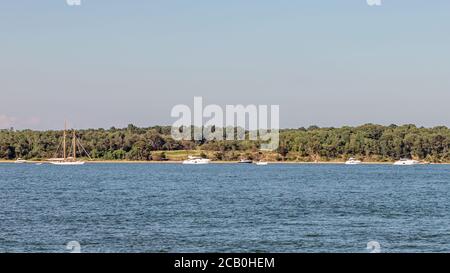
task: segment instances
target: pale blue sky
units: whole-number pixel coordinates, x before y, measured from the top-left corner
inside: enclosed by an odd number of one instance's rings
[[[384,0],[381,7],[369,7],[364,0],[225,0],[83,0],[80,7],[68,7],[64,0],[5,0],[0,2],[0,127],[44,129],[61,127],[65,118],[78,128],[121,126],[131,123],[141,126],[173,124],[170,112],[175,104],[193,104],[193,96],[203,96],[205,102],[213,104],[280,104],[281,127],[358,125],[365,123],[414,123],[425,126],[450,125],[450,0]]]

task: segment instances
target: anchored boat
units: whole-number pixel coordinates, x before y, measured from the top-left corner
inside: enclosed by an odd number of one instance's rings
[[[200,157],[188,156],[188,159],[183,161],[182,164],[189,165],[201,165],[208,164],[210,163],[210,159],[202,158]]]
[[[27,163],[27,160],[21,159],[23,158],[18,158],[18,159],[14,161],[14,163],[19,164]]]
[[[361,161],[356,159],[352,157],[353,158],[351,158],[347,161],[344,163],[347,165],[358,165],[363,163]]]
[[[264,161],[261,161],[254,163],[258,166],[267,166],[268,164],[269,163]]]
[[[247,159],[242,159],[237,163],[244,164],[249,164],[253,163],[253,160]]]
[[[395,162],[394,165],[400,166],[404,166],[417,165],[422,164],[419,161],[410,159],[400,159],[400,160]]]
[[[70,146],[71,151],[68,151],[67,142],[67,124],[65,123],[62,142],[63,157],[61,158],[55,157],[48,160],[50,164],[56,165],[67,166],[83,165],[86,163],[83,161],[77,160],[77,148],[85,152],[87,156],[91,159],[89,155],[79,140],[76,136],[76,131],[72,129],[72,142]],[[56,157],[58,155],[59,146],[56,153]]]

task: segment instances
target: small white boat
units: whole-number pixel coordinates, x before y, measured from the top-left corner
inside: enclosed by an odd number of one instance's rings
[[[24,160],[20,158],[19,158],[13,163],[20,164],[27,163],[27,160]]]
[[[264,166],[268,165],[268,162],[260,161],[255,164],[258,166]]]
[[[357,165],[362,164],[362,161],[356,159],[352,157],[353,158],[351,158],[347,161],[344,163],[347,165]]]
[[[406,166],[417,165],[422,164],[419,161],[410,159],[400,159],[400,160],[395,162],[394,165],[399,166]]]
[[[183,161],[182,164],[189,165],[200,165],[209,164],[211,160],[209,159],[199,157],[189,156],[188,159]]]
[[[242,159],[237,163],[244,164],[249,164],[253,163],[253,161],[248,159]]]

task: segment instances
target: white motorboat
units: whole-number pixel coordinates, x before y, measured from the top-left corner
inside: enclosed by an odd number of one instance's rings
[[[249,164],[253,163],[253,161],[248,159],[242,159],[237,163],[245,164]]]
[[[27,160],[26,160],[19,158],[13,163],[20,164],[27,163]]]
[[[260,161],[255,164],[258,166],[264,166],[268,165],[268,162]]]
[[[362,164],[362,161],[356,159],[352,157],[353,158],[351,158],[347,161],[344,163],[347,165],[357,165]]]
[[[189,156],[188,159],[183,161],[182,164],[189,165],[200,165],[209,164],[211,160],[209,159],[199,157]]]
[[[394,165],[401,166],[406,166],[417,165],[422,164],[419,161],[410,159],[400,159],[400,160],[395,162]]]

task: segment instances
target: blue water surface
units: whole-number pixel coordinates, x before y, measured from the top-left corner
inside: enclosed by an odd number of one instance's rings
[[[83,166],[64,166],[21,164],[0,164],[0,252],[67,252],[66,245],[69,241],[79,241],[83,252],[368,252],[366,246],[369,241],[379,241],[383,252],[450,252],[450,166],[436,165],[402,167],[386,165],[362,165],[358,166],[330,165],[273,164],[268,166],[229,164],[213,164],[201,166],[189,166],[178,164],[87,164]]]

